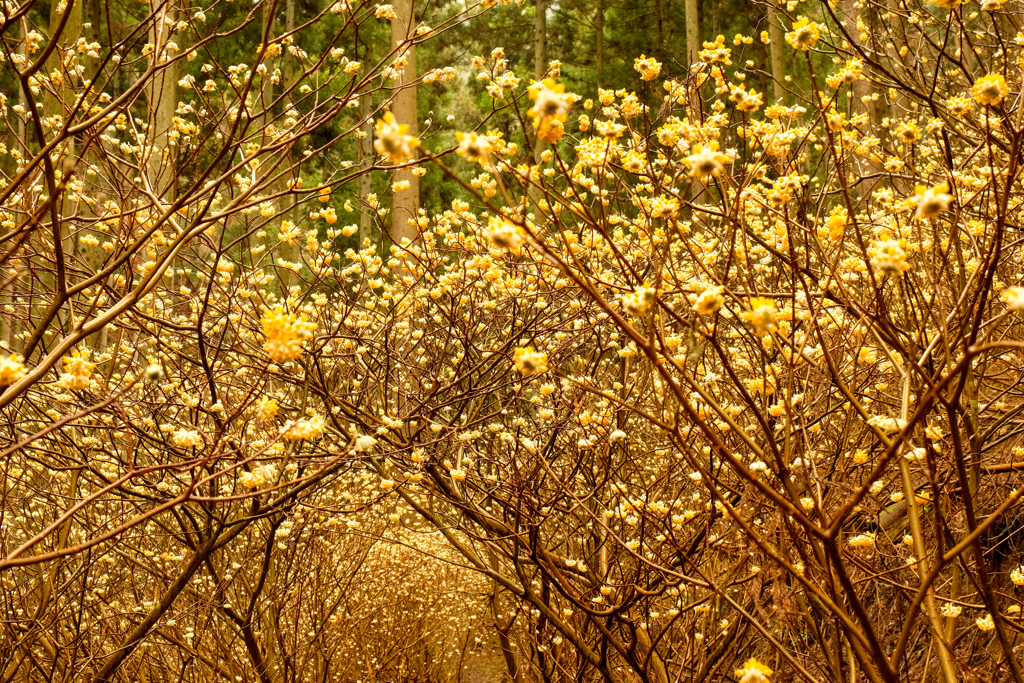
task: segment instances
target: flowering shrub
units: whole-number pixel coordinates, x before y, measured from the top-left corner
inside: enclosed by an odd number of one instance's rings
[[[531,84],[502,65],[487,90],[515,133],[462,131],[452,149],[432,149],[387,111],[378,112],[373,137],[380,167],[436,164],[467,193],[438,213],[418,212],[416,239],[342,248],[333,206],[285,220],[280,201],[331,203],[332,189],[361,170],[306,185],[304,166],[281,151],[357,100],[370,81],[340,53],[311,58],[284,38],[261,48],[260,65],[229,70],[230,105],[180,105],[165,133],[130,130],[122,94],[49,125],[35,157],[24,154],[6,195],[5,220],[21,239],[3,261],[19,293],[7,311],[17,331],[0,371],[7,444],[3,582],[17,594],[23,653],[47,646],[36,612],[62,625],[61,644],[75,640],[70,611],[90,605],[92,675],[105,681],[145,644],[181,666],[196,644],[172,629],[179,613],[217,620],[238,646],[224,646],[189,623],[206,659],[234,656],[263,681],[283,676],[363,680],[384,676],[457,677],[457,670],[387,658],[392,647],[452,656],[478,627],[492,638],[509,678],[612,680],[620,673],[656,683],[729,675],[741,681],[870,679],[1022,675],[1016,655],[1019,476],[1021,255],[1019,241],[1021,44],[1003,35],[1009,18],[995,2],[976,17],[958,3],[916,5],[884,17],[907,43],[878,45],[861,17],[807,1],[799,15],[784,18],[791,71],[810,83],[800,103],[766,102],[721,36],[682,75],[641,54],[636,91],[570,93],[554,74]],[[284,122],[256,97],[283,45],[308,68],[335,58],[333,77],[350,84],[332,98],[288,100]],[[131,142],[92,142],[140,175],[136,181],[71,149],[73,136],[110,124]],[[55,570],[85,574],[96,552],[109,589],[74,574],[91,599],[53,592]],[[174,145],[193,145],[200,171],[184,191],[169,189]],[[355,20],[396,20],[394,7],[336,5],[327,10]],[[404,611],[387,600],[398,587],[435,605]],[[430,573],[379,549],[395,546],[428,557]],[[111,199],[101,204],[78,178],[90,169]],[[67,193],[84,209],[61,217],[51,205]],[[364,624],[371,614],[400,630],[392,640]],[[368,194],[361,209],[383,218],[388,208]],[[143,582],[111,565],[141,564]],[[131,592],[146,596],[138,614],[126,607]],[[296,79],[292,94],[319,86],[313,79]],[[346,528],[337,544],[323,529]]]

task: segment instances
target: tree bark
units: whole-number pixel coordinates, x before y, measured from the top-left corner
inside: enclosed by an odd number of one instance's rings
[[[687,63],[691,65],[699,61],[699,54],[702,48],[702,32],[700,12],[700,0],[685,0],[686,41],[687,59]]]
[[[412,242],[419,234],[418,227],[408,222],[417,220],[419,207],[419,190],[418,177],[413,174],[411,167],[396,170],[393,175],[393,182],[409,181],[409,188],[393,194],[391,217],[391,241],[400,245],[405,238]],[[417,104],[417,89],[414,84],[416,73],[415,46],[409,45],[406,52],[407,61],[400,83],[396,83],[391,110],[396,120],[401,124],[409,126],[408,133],[412,135],[418,135]],[[413,0],[398,0],[392,4],[399,18],[392,22],[392,50],[398,55],[397,49],[409,38],[415,37],[415,9]]]
[[[856,0],[844,0],[843,8],[849,33],[856,42],[870,43],[872,33],[878,30],[878,17],[870,6],[860,7]],[[863,78],[852,84],[850,96],[853,101],[851,109],[854,114],[867,114],[871,131],[882,131],[881,125],[884,118],[882,108],[874,98],[875,90],[870,80]],[[859,193],[863,196],[871,193],[878,184],[883,167],[878,155],[870,155],[867,162],[869,174],[880,177],[869,179],[859,185]],[[861,24],[865,27],[868,37],[866,41],[861,41]],[[858,21],[858,11],[860,11],[860,21]]]
[[[174,11],[165,4],[157,12],[149,32],[149,41],[154,47],[149,57],[149,68],[158,68],[147,89],[149,112],[147,139],[150,148],[148,162],[149,178],[153,192],[167,201],[173,201],[176,183],[173,152],[169,138],[177,105],[177,82],[179,78],[179,63],[164,64],[174,56],[165,49],[175,20]],[[167,184],[166,188],[162,187],[163,182]]]
[[[282,91],[287,99],[293,99],[296,84],[295,79],[294,67],[296,59],[293,55],[285,53]],[[295,27],[295,0],[286,0],[285,7],[285,30],[287,35],[291,35]],[[281,258],[292,263],[297,260],[294,252],[298,252],[298,247],[293,248],[288,242],[280,242],[277,247]],[[286,297],[290,281],[288,269],[278,268],[277,273],[282,297]],[[286,200],[290,203],[288,217],[293,223],[298,223],[298,209],[297,196],[293,194]],[[289,161],[294,163],[294,156],[290,155]]]
[[[547,0],[536,0],[534,30],[534,78],[537,82],[543,79],[548,69],[547,50],[547,27],[546,16],[548,5]]]
[[[665,39],[664,21],[665,19],[665,8],[666,0],[655,0],[655,12],[657,39],[657,50],[659,59],[664,59]]]
[[[548,4],[546,0],[536,0],[534,30],[534,79],[539,82],[544,78],[548,70],[547,49],[547,27],[546,16]],[[546,144],[537,136],[534,141],[533,149],[534,163],[539,165],[541,161],[541,155]],[[535,202],[540,195],[531,187],[531,196]]]
[[[596,54],[596,79],[599,87],[603,86],[603,72],[605,61],[605,18],[606,8],[604,0],[598,0],[595,22],[596,42],[595,50]]]
[[[786,68],[784,46],[783,14],[780,7],[776,6],[771,12],[769,17],[770,27],[769,31],[770,43],[770,54],[774,101],[780,104],[786,104],[786,91],[785,84]]]
[[[71,7],[69,16],[59,39],[59,46],[47,60],[46,73],[48,77],[57,72],[64,75],[65,83],[61,86],[54,84],[57,96],[68,111],[64,114],[69,113],[75,99],[75,94],[69,81],[73,77],[62,66],[66,50],[73,48],[82,32],[82,2],[79,0]],[[52,30],[56,30],[60,23],[63,15],[67,8],[65,2],[54,1],[51,7],[49,24]],[[65,107],[56,107],[57,101],[54,95],[47,94],[43,99],[47,112],[56,112]]]
[[[367,93],[361,96],[359,100],[359,115],[361,123],[360,128],[365,137],[358,139],[359,165],[365,172],[358,177],[357,184],[357,198],[362,202],[371,191],[372,187],[372,175],[367,169],[373,165],[373,154],[372,137],[373,133],[372,110],[373,106],[371,94]],[[360,210],[359,233],[360,248],[371,238],[372,222],[372,214],[370,210]],[[364,66],[363,76],[366,76],[371,57],[370,47],[367,43],[363,54],[360,58]]]

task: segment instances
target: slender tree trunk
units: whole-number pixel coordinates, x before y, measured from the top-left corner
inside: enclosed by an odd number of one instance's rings
[[[14,314],[7,314],[5,310],[0,317],[2,324],[2,342],[5,349],[10,350],[13,337],[17,330],[17,324]],[[17,115],[17,139],[10,144],[10,149],[17,149],[27,156],[28,150],[20,148],[25,139],[25,118]],[[20,22],[21,30],[21,52],[26,59],[18,69],[24,69],[29,62],[26,44],[26,37],[28,32],[26,19],[23,15]],[[5,305],[14,301],[12,291],[17,288],[12,286],[5,289],[0,295],[0,304]],[[18,98],[19,104],[23,109],[27,107],[27,96],[23,89],[18,87]]]
[[[166,48],[175,19],[174,10],[165,5],[158,12],[149,33],[149,40],[154,46],[149,61],[150,68],[159,67],[147,89],[149,112],[149,128],[146,135],[150,146],[148,163],[149,177],[153,192],[167,201],[174,200],[176,181],[174,163],[174,155],[169,136],[173,126],[173,120],[177,106],[177,85],[179,69],[178,62],[160,67],[174,56]]]
[[[547,14],[548,4],[547,0],[536,0],[534,30],[534,79],[540,81],[545,75],[548,69],[547,50]]]
[[[372,141],[373,129],[372,113],[373,109],[373,101],[372,94],[366,93],[359,97],[359,105],[360,131],[363,137],[357,139],[360,168],[365,170],[372,167],[374,154]],[[372,213],[368,210],[360,210],[359,223],[359,247],[363,247],[367,240],[372,238]],[[363,64],[362,76],[365,78],[369,71],[372,55],[371,47],[369,42],[361,41],[357,33],[357,56]],[[367,170],[357,180],[357,199],[362,202],[372,190],[372,174]],[[360,43],[362,44],[363,52],[359,54]]]
[[[269,121],[273,118],[270,110],[273,106],[274,100],[274,85],[272,81],[269,77],[265,77],[260,80],[261,90],[261,102],[266,116],[265,120]],[[264,3],[263,12],[263,22],[264,26],[263,30],[272,38],[274,34],[274,29],[275,17],[271,10],[273,3],[268,1]]]
[[[606,8],[604,0],[598,0],[595,20],[596,42],[596,79],[599,87],[603,86],[603,73],[605,62],[605,20]]]
[[[62,66],[66,51],[74,46],[82,32],[82,1],[78,0],[71,8],[69,16],[59,40],[59,46],[49,58],[46,64],[46,75],[51,77],[55,72],[63,75],[65,80],[63,86],[54,85],[62,104],[67,107],[69,114],[75,98],[71,81],[74,71],[65,70]],[[56,30],[67,8],[66,4],[68,0],[53,1],[50,12],[50,26],[52,30]],[[48,94],[43,97],[48,112],[60,111],[56,100],[53,95]]]
[[[770,13],[769,24],[771,72],[773,80],[773,89],[774,99],[777,103],[786,104],[786,94],[785,82],[786,68],[784,46],[783,13],[777,5]]]
[[[52,113],[59,113],[62,118],[67,119],[72,115],[76,95],[73,87],[77,74],[72,67],[75,62],[71,61],[67,69],[64,65],[68,50],[73,48],[82,32],[82,1],[78,0],[68,9],[67,0],[61,0],[51,5],[49,24],[52,32],[56,31],[66,12],[68,16],[58,40],[58,47],[49,58],[46,65],[47,74],[50,78],[54,93],[46,92],[43,98],[45,110]],[[61,233],[67,228],[67,234],[61,235],[63,258],[70,264],[74,262],[76,241],[69,224],[61,223]],[[66,142],[65,159],[70,160],[76,158],[76,140],[70,137]],[[58,323],[63,330],[67,322],[67,313],[63,307],[58,314]],[[55,166],[64,163],[56,160]]]
[[[870,6],[861,7],[857,0],[844,0],[843,5],[844,14],[847,20],[848,31],[856,42],[870,43],[872,36],[878,29],[877,15]],[[873,131],[882,131],[882,108],[874,98],[874,88],[870,80],[864,78],[854,82],[850,95],[853,101],[851,109],[853,114],[867,114]],[[873,176],[882,172],[883,167],[879,157],[872,154],[867,161],[869,172]],[[880,177],[866,180],[859,185],[858,190],[862,197],[868,194],[878,185]],[[861,41],[860,25],[864,27],[868,39]]]
[[[85,0],[83,32],[83,35],[89,43],[101,42],[102,37],[101,24],[103,15],[102,10],[102,5],[100,0]],[[86,77],[90,79],[94,78],[98,72],[101,64],[99,60],[88,60],[86,64]]]
[[[848,31],[857,43],[869,43],[871,39],[871,34],[878,30],[877,17],[870,7],[860,7],[860,3],[855,0],[844,0],[843,7]],[[871,82],[866,79],[860,79],[854,83],[852,90],[854,101],[854,113],[867,113],[873,125],[882,123],[882,117],[878,116],[878,108],[872,98],[873,90]],[[863,26],[868,37],[866,41],[861,41],[861,32],[859,24]],[[858,12],[860,19],[858,23]]]
[[[699,61],[699,54],[702,48],[702,34],[700,10],[700,0],[685,0],[686,41],[687,59],[687,63],[691,65]]]
[[[372,95],[368,93],[359,98],[359,116],[362,123],[360,128],[365,137],[358,140],[360,168],[365,169],[372,166],[373,160],[372,133],[373,128],[372,117]],[[359,232],[360,248],[371,238],[372,222],[372,214],[369,209],[360,212]],[[367,171],[358,177],[357,186],[358,200],[364,200],[371,191],[372,187],[372,174]],[[369,64],[369,45],[362,59],[364,65]]]
[[[288,99],[293,99],[296,84],[294,68],[295,64],[295,56],[286,53],[284,60],[284,81],[282,90]],[[285,29],[287,34],[291,35],[295,27],[295,0],[286,0],[285,7]],[[277,248],[281,258],[287,261],[292,262],[296,260],[292,247],[286,242],[279,242]],[[289,269],[278,269],[278,273],[281,295],[286,298],[289,282]],[[287,215],[294,224],[298,222],[298,207],[296,195],[290,195],[289,200],[290,206]],[[294,163],[294,157],[290,157],[289,161]],[[299,247],[295,247],[296,252]]]
[[[666,0],[655,0],[655,12],[657,39],[657,50],[659,59],[664,59],[665,41],[665,8]]]
[[[20,21],[21,29],[21,35],[22,53],[24,60],[19,70],[24,70],[30,63],[26,40],[28,32],[26,16],[22,16]],[[19,115],[17,128],[19,140],[25,143],[26,125],[26,118]],[[23,88],[19,87],[18,91],[19,99],[19,104],[24,110],[28,106],[27,96]],[[26,148],[23,152],[27,155],[28,151]]]
[[[546,20],[547,8],[547,0],[536,0],[534,30],[534,79],[539,82],[544,78],[548,70],[547,49],[547,24]],[[533,151],[534,163],[540,165],[541,157],[545,144],[538,136],[534,141]],[[534,200],[538,199],[534,195]]]
[[[419,201],[419,190],[418,177],[413,174],[411,168],[404,168],[394,172],[393,177],[394,182],[409,181],[409,188],[393,194],[391,221],[391,241],[399,245],[404,238],[414,242],[419,232],[417,227],[409,222],[418,219]],[[409,135],[418,135],[417,98],[417,88],[412,84],[416,78],[416,69],[415,48],[409,45],[405,54],[407,59],[401,83],[396,83],[396,90],[392,99],[392,112],[396,120],[401,124],[409,126]],[[392,49],[398,48],[409,37],[414,37],[416,28],[414,0],[398,0],[392,4],[399,19],[392,22]]]
[[[294,31],[295,11],[295,0],[286,0],[285,13],[286,31],[289,35]],[[284,69],[285,90],[291,90],[294,86],[294,60],[289,58],[285,60]]]

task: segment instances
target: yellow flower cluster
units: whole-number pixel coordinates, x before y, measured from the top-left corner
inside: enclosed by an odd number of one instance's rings
[[[24,358],[18,354],[13,354],[5,357],[0,357],[0,386],[6,386],[14,383],[21,379],[25,376],[26,372],[24,364]]]
[[[568,112],[573,100],[572,96],[566,93],[564,85],[555,83],[554,79],[545,79],[540,83],[532,84],[529,91],[530,99],[534,101],[533,105],[528,111],[528,116],[532,118],[539,138],[549,143],[554,143],[561,139],[564,133],[564,124],[568,116]]]
[[[311,338],[317,328],[317,324],[307,320],[306,316],[293,313],[286,313],[280,305],[271,310],[266,311],[261,320],[262,331],[265,338],[264,349],[272,361],[276,363],[288,363],[296,360],[301,356],[303,348],[303,342]]]
[[[316,415],[309,418],[305,418],[294,421],[287,424],[282,432],[283,439],[290,441],[311,440],[319,438],[324,433],[326,426],[323,416]]]
[[[76,348],[69,356],[64,358],[64,372],[60,375],[59,382],[62,387],[71,391],[78,391],[86,389],[90,384],[90,380],[95,364],[89,361],[92,352],[88,350],[79,352]]]
[[[413,159],[414,151],[419,145],[419,141],[413,136],[408,134],[409,126],[405,124],[399,124],[389,110],[376,124],[374,147],[377,152],[384,157],[387,162],[394,164],[404,164]]]
[[[517,347],[514,352],[514,366],[523,377],[528,377],[546,372],[548,368],[547,364],[548,358],[547,353],[538,352],[529,346],[526,347]]]

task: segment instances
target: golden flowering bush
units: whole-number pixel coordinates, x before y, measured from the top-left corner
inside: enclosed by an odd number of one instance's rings
[[[413,533],[390,512],[367,453],[374,442],[365,435],[341,433],[323,404],[294,382],[339,323],[326,318],[325,277],[335,282],[334,240],[352,232],[330,228],[346,210],[331,197],[372,171],[383,172],[412,142],[333,167],[324,162],[327,149],[358,145],[404,87],[394,66],[415,43],[430,40],[430,28],[401,25],[406,36],[364,66],[358,33],[389,31],[392,15],[372,3],[308,2],[297,21],[293,3],[212,4],[178,3],[116,4],[99,14],[100,4],[30,2],[3,5],[4,71],[23,91],[2,99],[0,295],[3,308],[0,397],[3,425],[0,500],[0,679],[23,682],[53,675],[65,680],[328,680],[380,676],[449,681],[485,592],[475,575],[455,567],[434,533]],[[445,30],[480,13],[477,5],[440,15]],[[242,49],[245,64],[225,61]],[[415,606],[394,599],[400,589]]]
[[[729,48],[719,39],[701,77],[663,83],[670,102],[658,110],[632,92],[599,92],[600,109],[549,80],[525,92],[533,104],[522,124],[525,135],[565,143],[532,158],[518,154],[496,132],[487,146],[502,153],[471,156],[500,178],[501,195],[482,193],[421,225],[421,240],[394,253],[376,305],[346,320],[359,361],[350,364],[355,403],[338,411],[379,436],[380,474],[406,503],[448,534],[469,562],[493,581],[493,615],[510,675],[551,676],[565,669],[598,679],[623,665],[642,680],[668,681],[734,669],[742,680],[790,679],[895,681],[905,673],[953,681],[981,669],[1021,677],[1013,650],[1021,621],[1008,563],[993,556],[1021,556],[1005,535],[1018,528],[1019,464],[1016,297],[1022,262],[1013,236],[1021,200],[1018,166],[1022,132],[1007,97],[1020,89],[1020,37],[995,75],[942,64],[946,57],[915,42],[918,57],[943,69],[924,84],[892,53],[838,27],[830,9],[820,5],[817,19],[795,16],[788,38],[797,65],[812,65],[805,53],[834,55],[835,75],[804,69],[813,88],[801,105],[763,104],[728,66]],[[928,36],[945,30],[926,5],[909,17]],[[996,35],[1000,17],[975,18]],[[356,257],[377,277],[370,250]],[[956,621],[961,609],[972,610],[979,621]],[[376,416],[363,406],[375,394]]]
[[[101,123],[117,125],[128,98],[111,94],[84,129],[65,126],[10,179],[5,210],[16,245],[3,261],[21,296],[7,312],[16,329],[3,369],[5,520],[0,578],[11,595],[9,677],[46,663],[105,681],[121,670],[155,679],[188,665],[214,676],[286,680],[457,679],[454,653],[491,637],[510,680],[778,680],[1023,679],[1014,644],[1020,629],[1020,462],[1022,261],[1019,242],[1022,44],[997,3],[975,17],[958,3],[913,5],[897,14],[807,2],[784,22],[790,72],[809,84],[799,101],[769,103],[723,37],[708,42],[686,74],[640,55],[637,90],[573,94],[553,76],[532,84],[503,67],[487,89],[514,132],[465,132],[451,150],[431,149],[383,110],[372,134],[383,164],[436,163],[467,193],[440,213],[419,212],[415,240],[340,248],[334,207],[313,211],[328,227],[285,220],[279,200],[329,204],[332,191],[282,151],[371,85],[339,55],[335,77],[352,79],[348,95],[286,105],[287,127],[255,95],[259,65],[228,72],[235,97],[228,106],[178,114],[176,145],[198,137],[204,116],[219,116],[195,154],[209,166],[172,192],[169,146],[132,130],[131,142],[96,141],[108,154],[141,155],[135,181],[72,150],[72,138]],[[367,20],[393,20],[394,7],[331,5]],[[49,198],[75,192],[80,213],[54,218]],[[111,199],[99,202],[82,182],[76,165],[86,164]],[[905,40],[890,46],[868,29],[879,21]],[[472,180],[448,168],[448,151],[472,164]],[[63,654],[80,646],[90,657],[70,666]],[[387,216],[376,194],[362,208]],[[411,609],[409,594],[432,604]]]

